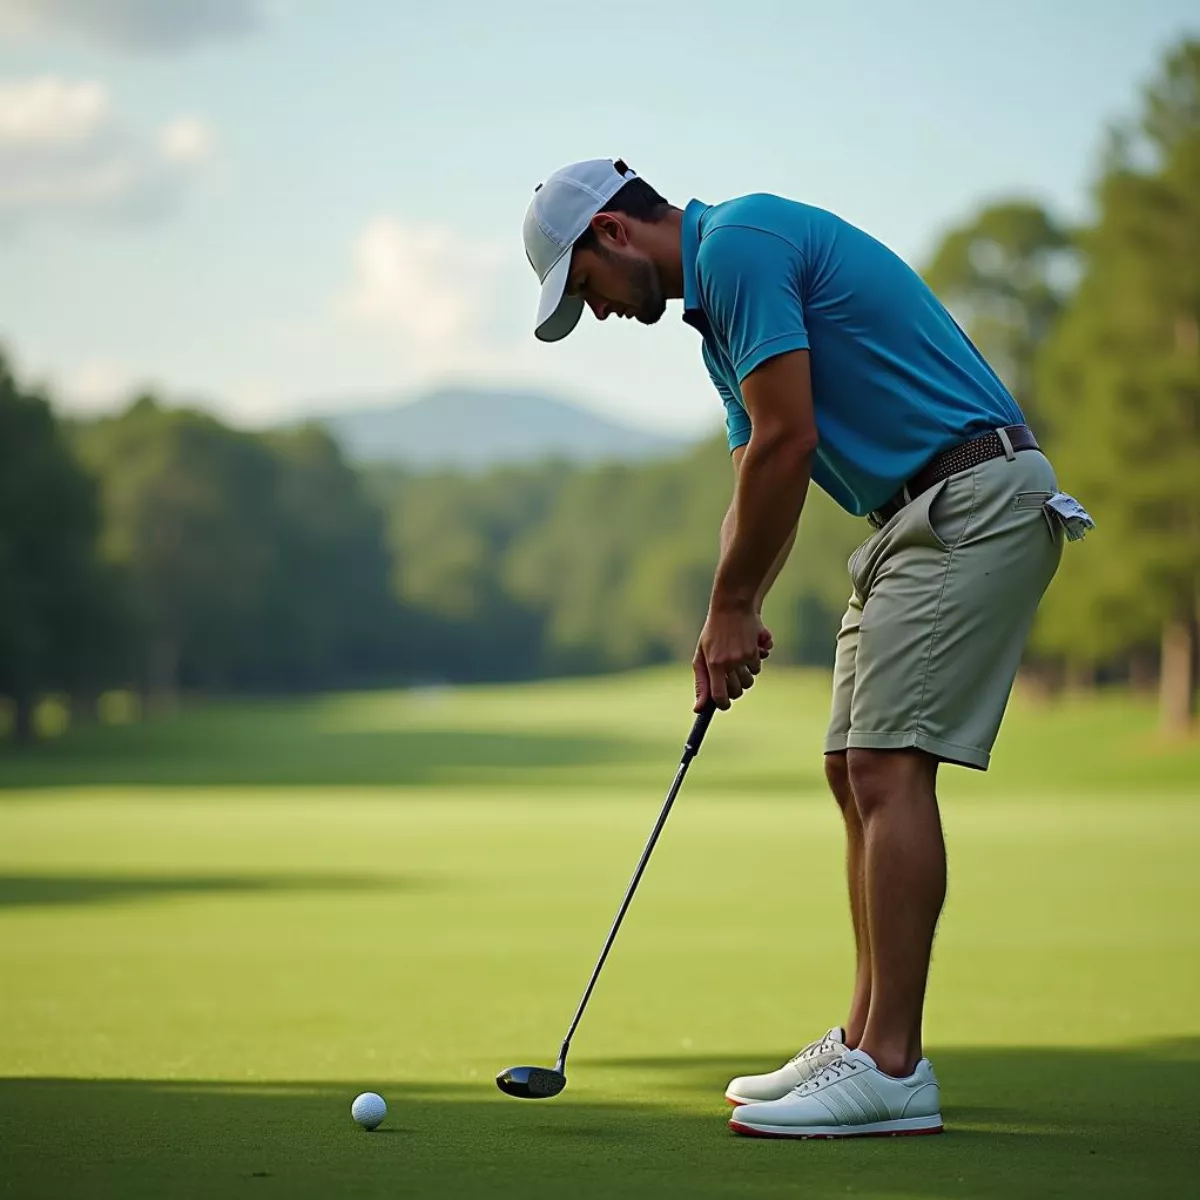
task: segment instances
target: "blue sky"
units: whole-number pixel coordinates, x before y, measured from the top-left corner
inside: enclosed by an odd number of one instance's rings
[[[655,328],[586,319],[568,341],[547,348],[531,338],[537,284],[521,253],[520,222],[535,182],[573,158],[620,155],[676,204],[767,189],[835,209],[920,266],[942,230],[991,197],[1030,194],[1070,217],[1084,217],[1105,124],[1135,110],[1138,91],[1175,38],[1200,31],[1194,4],[1014,0],[1004,7],[922,0],[911,3],[627,2],[590,5],[350,0],[206,0],[204,6],[153,0],[0,0],[0,338],[22,372],[50,382],[66,408],[100,411],[144,381],[247,425],[447,380],[532,385],[572,396],[600,411],[653,428],[690,431],[717,425],[721,412],[676,306]]]

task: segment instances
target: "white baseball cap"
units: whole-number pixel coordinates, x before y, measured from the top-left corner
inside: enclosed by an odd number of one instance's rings
[[[552,342],[565,338],[576,326],[584,308],[583,298],[565,295],[570,270],[572,246],[589,226],[591,220],[626,183],[637,176],[621,162],[603,158],[578,162],[558,170],[536,189],[525,217],[523,231],[525,251],[542,284],[535,334],[541,341]]]

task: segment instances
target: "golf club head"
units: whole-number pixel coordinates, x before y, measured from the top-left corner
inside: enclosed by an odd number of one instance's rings
[[[566,1087],[566,1078],[564,1073],[558,1070],[533,1066],[517,1066],[508,1068],[497,1075],[496,1082],[500,1090],[514,1097],[535,1099],[550,1098],[560,1093]]]

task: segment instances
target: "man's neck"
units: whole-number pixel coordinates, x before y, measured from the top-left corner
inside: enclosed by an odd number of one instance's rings
[[[651,256],[656,266],[666,299],[681,299],[684,295],[682,252],[682,230],[683,210],[672,207],[664,218],[650,227],[652,240],[650,247]]]

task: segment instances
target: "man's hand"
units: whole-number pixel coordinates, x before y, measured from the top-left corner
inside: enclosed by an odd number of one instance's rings
[[[696,690],[695,712],[701,712],[711,697],[717,708],[725,710],[751,686],[761,669],[761,661],[769,656],[774,641],[754,608],[711,607],[693,661]]]
[[[769,657],[770,652],[773,648],[773,636],[770,630],[762,623],[760,615],[759,620],[758,643],[760,660],[764,660]]]

